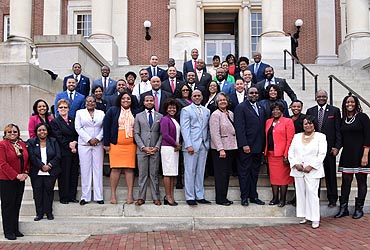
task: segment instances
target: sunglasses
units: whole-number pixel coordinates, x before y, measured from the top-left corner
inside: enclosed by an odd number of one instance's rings
[[[10,130],[6,132],[8,133],[6,134],[16,134],[19,132],[15,130]]]
[[[250,92],[248,93],[253,95],[254,94],[258,94],[258,92]]]
[[[62,109],[68,109],[68,107],[66,106],[60,106],[57,108]]]
[[[189,90],[187,89],[184,89],[180,91],[184,92],[189,92]]]

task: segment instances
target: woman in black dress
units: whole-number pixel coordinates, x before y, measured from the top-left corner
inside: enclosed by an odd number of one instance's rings
[[[368,116],[364,113],[362,111],[358,98],[350,93],[349,95],[345,97],[342,103],[342,123],[341,127],[342,143],[343,148],[342,151],[339,164],[339,171],[342,172],[342,179],[340,203],[340,209],[335,218],[339,218],[349,215],[348,206],[348,201],[351,188],[352,179],[354,174],[356,177],[358,190],[358,194],[355,200],[355,211],[351,218],[358,219],[363,216],[363,208],[367,190],[367,176],[370,172],[369,162],[368,162],[370,143],[370,121]]]
[[[107,100],[106,102],[103,98],[102,100],[103,94],[103,90],[101,86],[99,84],[92,89],[92,93],[96,100],[96,109],[98,110],[102,110],[105,114],[107,107]]]

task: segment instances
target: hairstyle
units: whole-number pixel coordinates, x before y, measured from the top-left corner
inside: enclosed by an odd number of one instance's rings
[[[303,106],[303,102],[302,101],[297,99],[297,100],[292,101],[289,107],[290,107],[294,104],[293,103],[297,102],[301,104],[302,108]]]
[[[35,127],[34,132],[37,136],[37,131],[39,127],[44,126],[45,126],[45,127],[47,131],[48,135],[50,135],[50,130],[51,132],[50,127],[48,124],[44,123],[38,123]]]
[[[145,68],[144,68],[140,70],[139,73],[139,74],[143,71],[147,71],[149,73],[147,69]]]
[[[93,95],[89,95],[85,97],[85,102],[87,99],[88,98],[90,97],[94,99],[94,101],[96,101],[96,97]]]
[[[46,106],[45,121],[47,123],[49,123],[49,118],[50,114],[49,111],[49,107],[46,101],[42,100],[43,99],[38,99],[38,101],[37,99],[33,105],[33,115],[35,115],[39,116],[39,118],[42,122],[43,118],[42,120],[38,113],[37,108],[37,107],[40,102],[44,102]]]
[[[221,62],[221,65],[225,63],[229,65],[228,61],[225,60]]]
[[[60,105],[60,104],[64,103],[65,104],[69,107],[67,108],[70,108],[70,104],[69,101],[68,101],[65,99],[60,99],[57,103],[57,109]]]
[[[77,65],[78,65],[82,68],[81,64],[77,62],[72,65],[72,70],[76,64]]]
[[[125,77],[127,80],[128,76],[132,75],[134,78],[135,80],[137,77],[137,76],[134,72],[130,71],[126,73],[125,76]]]
[[[316,118],[314,116],[310,115],[306,115],[304,119],[303,120],[303,121],[306,120],[311,123],[314,124],[316,120]]]
[[[120,107],[121,105],[121,100],[124,95],[128,95],[129,96],[131,100],[131,104],[130,106],[131,110],[135,109],[136,108],[138,104],[137,103],[137,99],[132,95],[126,91],[125,91],[121,93],[117,96],[117,97],[115,101],[115,105],[114,106]]]
[[[206,91],[205,91],[207,96],[209,97],[210,94],[209,89],[210,85],[213,83],[215,83],[217,87],[217,89],[216,93],[219,93],[221,91],[220,87],[216,81],[213,80],[207,84]]]
[[[220,59],[221,61],[220,56],[216,55],[214,55],[212,59],[212,61],[216,60],[217,58],[220,62]]]
[[[169,106],[174,106],[176,107],[176,111],[175,116],[176,118],[176,116],[180,110],[180,105],[178,101],[173,98],[167,98],[164,103],[163,105],[164,111],[165,109],[166,113]]]
[[[283,113],[285,109],[283,104],[281,103],[283,102],[277,101],[275,102],[273,102],[270,106],[271,113],[275,108],[277,108]]]
[[[188,98],[191,99],[192,92],[192,88],[187,84],[183,84],[185,85],[182,85],[180,89],[178,94],[178,98],[182,98],[183,97],[182,93],[182,89],[185,87],[189,90],[189,94]]]
[[[266,69],[271,68],[274,73],[274,68],[271,66],[269,66],[265,68],[265,73],[266,71]]]
[[[241,56],[238,61],[238,67],[240,64],[240,62],[244,61],[248,66],[249,64],[249,59],[247,57]]]
[[[103,88],[101,87],[103,86],[97,85],[93,87],[91,92],[94,96],[95,97],[95,95],[94,95],[96,90],[99,88],[100,88],[102,92],[104,92]]]
[[[18,137],[17,139],[21,138],[20,137],[20,130],[18,126],[19,125],[17,125],[13,123],[9,123],[11,124],[7,124],[4,128],[4,132],[3,130],[4,134],[3,137],[5,140],[7,132],[7,131],[11,130],[14,126],[17,130],[18,132]]]
[[[221,92],[220,92],[216,95],[215,100],[215,105],[218,109],[219,105],[219,100],[220,96],[224,96],[226,98],[227,104],[227,110],[231,105],[231,101],[228,95],[225,94],[227,93]]]
[[[236,59],[234,55],[233,54],[229,54],[227,55],[225,60],[228,61],[229,61],[230,58],[233,58],[235,63]]]
[[[271,89],[273,89],[277,91],[277,97],[275,98],[280,99],[282,98],[282,95],[281,90],[279,86],[275,84],[270,84],[267,88],[266,90],[266,94],[269,99],[269,93]]]
[[[344,98],[342,102],[342,118],[345,119],[347,117],[348,113],[346,107],[346,103],[348,99],[348,98],[352,97],[354,99],[355,105],[355,113],[359,113],[363,111],[359,101],[358,97],[353,95],[350,91],[349,94],[346,96]]]

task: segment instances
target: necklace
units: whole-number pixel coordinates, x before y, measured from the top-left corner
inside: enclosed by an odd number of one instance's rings
[[[310,136],[309,134],[308,136],[303,133],[302,134],[302,143],[306,145],[309,144],[314,137],[315,132],[312,132]]]
[[[353,115],[348,121],[348,115],[344,121],[345,123],[349,125],[350,124],[352,124],[355,120],[357,114]]]

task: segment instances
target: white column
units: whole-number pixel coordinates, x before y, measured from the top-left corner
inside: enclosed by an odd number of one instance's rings
[[[195,0],[176,0],[176,10],[177,10],[176,14],[177,32],[176,36],[180,37],[183,36],[198,36],[197,29],[198,20],[197,17],[197,1]]]
[[[250,8],[243,4],[239,10],[239,55],[241,56],[245,56],[249,58],[250,58],[250,25],[251,27],[250,20]]]
[[[61,0],[54,0],[50,1],[44,1],[44,7],[43,28],[43,35],[60,35],[61,33]]]
[[[346,11],[347,21],[347,37],[352,36],[369,36],[369,5],[368,1],[362,0],[348,0],[346,1],[347,7]]]
[[[335,10],[335,0],[316,0],[317,8],[317,50],[318,54],[316,58],[316,64],[338,64],[338,58],[335,51],[336,47],[336,33]]]
[[[117,44],[118,48],[118,65],[128,65],[130,64],[127,53],[128,49],[128,0],[113,0],[113,4],[112,23],[118,24],[120,25],[112,25],[112,34]]]
[[[19,38],[31,41],[31,36],[32,14],[32,0],[10,0],[10,36],[13,36],[15,38]]]
[[[174,0],[170,1],[168,6],[169,10],[169,50],[169,56],[170,58],[174,58],[171,43],[172,45],[173,39],[175,36],[177,28],[176,29],[177,24],[176,9],[176,4]],[[180,65],[176,65],[177,69]]]
[[[280,35],[280,36],[284,35],[283,30],[283,1],[281,0],[262,0],[262,26],[263,34],[261,35],[273,36]]]

